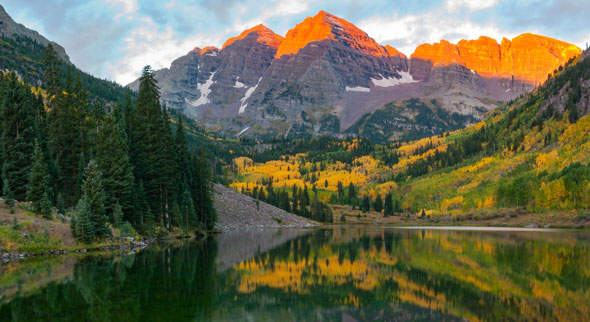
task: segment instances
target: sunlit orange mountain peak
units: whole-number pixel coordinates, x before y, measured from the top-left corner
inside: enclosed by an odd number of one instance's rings
[[[329,39],[343,43],[350,47],[371,55],[378,56],[389,56],[387,51],[373,39],[369,37],[366,33],[351,23],[324,11],[320,11],[317,15],[307,18],[292,29],[288,31],[285,38],[279,47],[275,57],[279,58],[284,55],[291,55],[295,54],[301,49],[311,42]]]
[[[236,41],[246,38],[249,34],[256,34],[256,38],[258,43],[264,44],[270,47],[275,48],[279,47],[284,38],[281,36],[275,33],[270,29],[262,24],[260,24],[249,29],[243,31],[240,35],[233,37],[229,38],[222,46],[222,50]]]
[[[202,49],[200,49],[200,54],[203,55],[210,51],[219,51],[219,49],[217,47],[213,46],[207,46]],[[196,48],[194,49],[198,49],[200,48]]]
[[[493,38],[482,36],[475,40],[461,40],[455,45],[445,40],[432,44],[423,44],[417,47],[415,51],[411,56],[412,61],[429,61],[435,66],[446,66],[455,64],[464,66],[486,77],[509,77],[535,84],[539,84],[546,80],[547,74],[565,63],[570,59],[579,55],[581,51],[577,46],[545,36],[526,33],[509,40],[504,38],[500,44]]]
[[[395,48],[389,45],[385,45],[385,48],[390,57],[398,57],[402,59],[406,59],[407,58],[406,55],[401,52]]]

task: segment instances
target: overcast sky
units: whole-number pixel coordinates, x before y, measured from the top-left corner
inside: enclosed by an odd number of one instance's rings
[[[409,56],[418,45],[425,42],[432,43],[444,38],[454,43],[460,39],[475,39],[484,34],[501,41],[502,37],[511,38],[525,32],[537,33],[574,43],[583,49],[590,40],[590,0],[426,0],[373,0],[369,1],[349,0],[241,0],[2,0],[2,5],[15,20],[64,46],[71,59],[78,67],[99,77],[111,79],[125,85],[136,78],[145,64],[157,69],[170,66],[171,61],[194,48],[212,45],[220,47],[227,38],[259,23],[263,23],[277,33],[284,36],[288,30],[308,16],[313,16],[321,9],[354,23],[383,45],[390,44]]]

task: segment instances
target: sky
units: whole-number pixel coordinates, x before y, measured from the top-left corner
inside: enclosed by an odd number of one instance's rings
[[[86,72],[126,85],[138,77],[143,66],[150,65],[155,69],[169,67],[171,62],[196,47],[214,46],[221,47],[225,40],[252,26],[262,23],[282,36],[305,18],[324,10],[355,24],[383,45],[392,45],[409,56],[419,44],[439,42],[442,38],[455,43],[461,39],[476,39],[483,34],[501,41],[503,37],[510,39],[522,33],[529,32],[545,35],[572,43],[583,49],[590,40],[590,26],[589,22],[590,0],[373,0],[369,1],[345,0],[162,0],[2,0],[1,3],[14,20],[64,46],[73,63]]]

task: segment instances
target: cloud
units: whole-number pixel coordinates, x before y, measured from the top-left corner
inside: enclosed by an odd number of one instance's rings
[[[145,65],[151,65],[153,69],[157,69],[168,67],[173,60],[183,55],[196,46],[204,47],[209,44],[221,43],[222,37],[217,33],[199,34],[183,38],[179,37],[173,29],[169,26],[163,29],[150,18],[143,17],[141,26],[132,30],[124,40],[124,45],[121,49],[122,54],[120,58],[106,64],[106,69],[107,73],[118,82],[125,85],[136,79]]]
[[[468,15],[454,11],[448,6],[448,2],[456,2],[452,6],[459,5],[459,1],[447,1],[444,7],[439,7],[423,13],[400,16],[396,14],[392,16],[378,16],[359,21],[358,26],[379,42],[385,44],[390,44],[409,56],[417,46],[423,43],[434,43],[444,39],[455,43],[462,39],[476,39],[484,35],[500,40],[504,37],[512,38],[517,34],[501,28],[492,23],[479,23],[472,20]]]
[[[105,3],[109,5],[113,5],[118,7],[122,10],[121,14],[130,14],[134,13],[138,10],[139,6],[137,0],[104,0]]]
[[[495,6],[498,2],[498,0],[447,0],[445,4],[446,7],[451,10],[461,8],[466,8],[472,10],[480,10],[488,8]]]
[[[263,8],[257,16],[244,22],[238,17],[232,26],[230,30],[234,32],[240,32],[246,29],[261,23],[268,24],[268,20],[277,17],[287,17],[303,13],[309,10],[309,5],[310,1],[292,0],[274,0],[274,6],[267,8]],[[244,11],[245,7],[241,9]]]

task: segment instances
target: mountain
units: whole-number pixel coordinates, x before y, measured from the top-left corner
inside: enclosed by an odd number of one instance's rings
[[[60,58],[66,63],[71,64],[69,57],[66,52],[64,48],[60,45],[54,42],[50,41],[36,31],[28,29],[23,25],[15,22],[0,4],[0,36],[4,38],[15,39],[23,38],[28,38],[45,47],[50,43],[53,44],[55,50]]]
[[[420,45],[409,58],[391,46],[383,46],[351,23],[321,10],[317,15],[307,18],[292,29],[283,38],[262,25],[257,26],[229,39],[222,48],[195,49],[172,63],[170,68],[157,71],[156,76],[160,83],[163,102],[227,136],[247,136],[259,139],[305,137],[321,135],[365,135],[356,122],[369,119],[379,122],[384,121],[372,115],[377,109],[390,107],[392,102],[419,99],[428,102],[435,99],[442,112],[439,121],[453,125],[444,129],[455,129],[481,119],[486,112],[497,107],[499,103],[513,99],[532,90],[546,79],[547,75],[581,53],[580,49],[571,44],[539,35],[523,34],[511,40],[503,39],[501,43],[487,37],[452,44],[444,40],[438,43]],[[402,128],[412,128],[415,124],[411,117],[398,122]],[[411,114],[418,114],[411,104],[401,108]],[[393,132],[392,137],[384,135],[385,141],[399,136]],[[137,81],[129,85],[133,89],[137,89]]]
[[[43,78],[44,70],[43,59],[44,51],[48,44],[52,44],[58,56],[63,62],[60,71],[62,79],[66,78],[67,70],[70,70],[72,79],[78,78],[83,86],[88,90],[92,99],[99,99],[105,103],[110,104],[119,100],[125,97],[126,91],[122,86],[113,82],[97,78],[77,68],[70,60],[64,48],[60,45],[47,39],[36,31],[27,28],[21,24],[16,23],[8,14],[0,4],[0,70],[15,72],[24,81],[36,86],[43,86]]]
[[[233,188],[258,191],[271,187],[291,191],[293,186],[313,188],[319,198],[332,204],[358,206],[365,195],[372,200],[392,193],[400,212],[419,214],[423,211],[436,222],[441,221],[485,220],[488,225],[493,218],[499,223],[524,226],[533,223],[539,226],[560,224],[579,225],[590,223],[588,212],[590,205],[590,49],[551,75],[548,80],[531,92],[501,105],[498,109],[487,114],[484,120],[466,128],[413,141],[378,144],[371,142],[381,138],[336,140],[327,138],[316,138],[273,142],[267,150],[234,158],[235,181],[231,184]],[[438,101],[428,102],[416,99],[405,102],[397,102],[373,114],[383,122],[400,120],[404,115],[395,113],[401,107],[411,104],[426,117],[416,124],[431,122],[424,129],[441,126],[440,115],[436,113]],[[356,200],[346,196],[350,184],[356,187]],[[355,214],[338,205],[333,218],[339,218],[338,208],[343,213]],[[397,124],[387,124],[386,129],[395,128]]]

